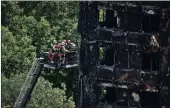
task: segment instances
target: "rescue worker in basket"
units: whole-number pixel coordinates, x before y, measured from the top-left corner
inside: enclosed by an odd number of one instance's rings
[[[48,56],[51,62],[52,63],[56,63],[54,64],[59,65],[57,63],[61,62],[62,65],[66,64],[65,63],[65,53],[67,53],[73,50],[75,51],[76,45],[72,42],[70,41],[72,40],[64,40],[59,43],[58,44],[56,40],[53,40],[53,42],[51,44],[52,49],[50,51]],[[60,62],[55,62],[58,61]]]
[[[50,45],[51,48],[49,52],[48,58],[50,59],[51,63],[54,63],[53,59],[54,60],[56,50],[55,45],[57,45],[57,41],[55,40],[53,40],[53,41]]]

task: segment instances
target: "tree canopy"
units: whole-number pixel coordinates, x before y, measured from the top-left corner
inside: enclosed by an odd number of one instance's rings
[[[9,107],[13,107],[15,101],[19,93],[19,91],[25,79],[26,75],[30,68],[34,58],[40,56],[43,51],[49,51],[49,46],[50,42],[54,39],[60,40],[65,39],[71,39],[77,44],[80,36],[77,31],[78,18],[79,4],[77,1],[66,1],[68,2],[60,1],[17,1],[19,2],[13,1],[1,1],[2,15],[1,33],[2,45],[2,77],[2,107],[6,108]],[[30,107],[37,108],[41,107],[42,108],[74,108],[74,103],[72,97],[69,97],[67,101],[66,96],[66,91],[68,91],[68,88],[58,88],[58,86],[50,86],[53,85],[57,85],[57,82],[59,82],[61,86],[64,82],[66,85],[66,87],[70,87],[64,79],[67,79],[63,77],[71,77],[69,73],[68,75],[61,74],[62,77],[57,77],[56,81],[51,81],[52,77],[55,77],[55,75],[47,76],[42,76],[45,78],[40,78],[32,97],[31,101],[29,104]],[[60,73],[66,73],[69,71],[63,71]],[[57,72],[56,76],[60,74],[58,73]],[[71,104],[69,107],[66,105]]]

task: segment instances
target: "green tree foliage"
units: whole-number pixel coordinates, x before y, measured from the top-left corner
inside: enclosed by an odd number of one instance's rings
[[[2,72],[5,76],[9,78],[11,73],[22,73],[27,70],[28,70],[33,59],[34,57],[35,59],[35,47],[31,45],[31,39],[28,37],[17,36],[13,36],[13,35],[6,27],[2,27],[1,29],[2,35],[2,54],[1,58],[2,62]]]
[[[32,95],[32,97],[28,106],[31,108],[74,108],[75,106],[74,101],[73,103],[73,99],[71,96],[67,101],[66,92],[66,88],[64,87],[65,85],[63,84],[63,88],[65,89],[53,88],[52,87],[50,82],[49,84],[49,82],[45,80],[41,77],[38,82],[36,87]],[[43,92],[43,96],[42,94]]]
[[[62,1],[52,2],[47,1],[41,2],[26,2],[22,1],[20,2],[2,2],[2,15],[5,17],[2,17],[2,25],[7,26],[11,32],[15,35],[22,35],[32,37],[33,45],[37,47],[37,54],[39,57],[41,49],[47,48],[44,46],[44,42],[46,45],[48,41],[49,42],[53,39],[70,39],[77,43],[77,41],[79,38],[79,36],[77,32],[77,28],[78,2],[60,2]],[[45,48],[41,48],[42,47],[43,47]]]
[[[2,24],[1,28],[2,44],[2,72],[4,76],[2,76],[2,100],[3,107],[12,107],[17,97],[22,84],[24,81],[25,77],[23,77],[28,71],[31,66],[33,60],[36,56],[40,56],[41,52],[45,51],[49,51],[48,44],[54,39],[60,40],[63,39],[70,39],[77,43],[79,39],[79,35],[77,32],[78,11],[79,9],[78,2],[48,1],[31,1],[27,2],[23,1],[16,2],[12,1],[1,1],[2,13]],[[58,87],[55,85],[60,85],[65,82],[67,87],[72,87],[72,83],[68,83],[67,82],[72,82],[72,79],[66,80],[66,77],[74,78],[68,74],[61,74],[62,77],[56,77],[51,75],[50,77],[42,76],[52,83],[50,83],[40,78],[40,82],[38,85],[34,95],[32,99],[34,100],[29,105],[34,108],[43,108],[47,107],[47,103],[51,108],[73,108],[72,105],[66,106],[67,104],[72,103],[72,99],[63,98],[65,104],[56,102],[60,102],[60,96],[66,96],[65,90],[66,92],[69,89],[57,89],[59,88],[52,89],[51,84],[56,86],[53,87]],[[48,97],[46,101],[40,96],[44,97]],[[70,72],[65,70],[60,73]],[[42,88],[45,84],[45,89]],[[45,105],[41,104],[45,102]],[[49,80],[53,78],[54,80]],[[41,100],[36,100],[39,98]],[[57,84],[58,81],[60,84]]]
[[[1,7],[2,11],[1,14],[2,12],[1,16],[2,20],[2,25],[7,26],[9,26],[11,21],[11,17],[12,18],[17,15],[22,15],[23,11],[23,9],[19,8],[19,5],[18,7],[17,2],[8,1],[4,1],[2,2],[1,3]]]
[[[66,89],[52,88],[51,83],[50,83],[46,80],[45,80],[41,77],[40,77],[33,92],[31,99],[28,105],[29,108],[73,108],[75,107],[75,103],[73,102],[73,98],[71,97],[67,100],[65,93]],[[11,108],[13,107],[18,95],[19,95],[20,90],[26,77],[26,76],[25,72],[24,74],[14,75],[12,75],[10,79],[5,78],[7,77],[2,76],[2,92],[3,90],[2,97],[2,104],[3,108]]]
[[[26,74],[20,74],[18,75],[11,75],[10,79],[6,78],[3,74],[1,77],[1,92],[2,90],[1,99],[2,99],[1,104],[2,108],[11,108],[13,107],[18,95],[19,95],[19,93],[25,79]]]

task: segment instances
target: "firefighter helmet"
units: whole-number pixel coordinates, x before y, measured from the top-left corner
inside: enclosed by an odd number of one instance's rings
[[[65,44],[64,40],[61,44],[61,45],[65,45]]]
[[[67,43],[71,43],[71,40],[67,40]]]
[[[66,40],[61,41],[65,43],[66,43]]]
[[[57,42],[56,40],[53,40],[53,43],[54,45],[58,43]]]

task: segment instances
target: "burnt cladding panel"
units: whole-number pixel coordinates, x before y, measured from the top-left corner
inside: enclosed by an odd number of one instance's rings
[[[98,32],[97,40],[104,40],[111,41],[112,33],[112,32],[104,30],[105,29],[100,29]]]
[[[98,13],[99,15],[98,6],[98,2],[92,1],[94,2],[88,2],[87,16],[87,27],[88,31],[92,31],[93,30],[97,27],[98,21],[98,15],[99,17]]]
[[[170,33],[162,32],[160,34],[160,41],[162,42],[160,42],[163,48],[164,47],[168,47],[169,45],[169,41],[167,40],[170,40]]]
[[[87,38],[86,39],[91,41],[95,41],[98,37],[98,35],[96,31],[97,30],[90,30],[87,35]]]
[[[126,43],[126,37],[122,31],[116,30],[118,31],[114,31],[113,34],[113,35],[112,39],[117,42]]]
[[[80,5],[79,15],[78,24],[78,32],[82,34],[80,35],[83,35],[83,31],[85,31],[86,27],[86,19],[87,21],[86,16],[86,11],[88,7],[87,2],[81,1],[79,5]]]
[[[151,40],[151,36],[153,35],[144,34],[140,33],[141,34],[137,33],[128,33],[126,37],[127,37],[127,41],[128,43],[132,43],[140,45],[150,45]]]
[[[114,31],[113,34],[113,40],[117,42],[126,43],[130,43],[144,45],[150,45],[151,39],[151,37],[152,35],[141,33],[130,32],[128,33],[124,33],[121,31]]]
[[[168,1],[142,1],[142,3],[141,1],[142,5],[146,5],[150,6],[148,5],[153,6],[158,6],[164,8],[162,7],[166,8],[170,7],[170,2]]]
[[[113,76],[113,72],[112,71],[108,69],[103,66],[101,66],[97,69],[99,69],[98,74],[98,78],[101,78],[105,80],[112,80]]]
[[[86,61],[87,65],[86,63],[88,69],[88,73],[92,73],[96,72],[94,71],[96,68],[98,61],[98,52],[97,54],[98,50],[97,44],[89,44],[91,45],[87,45],[87,50],[86,59],[87,63]]]
[[[137,39],[139,39],[139,35],[133,34],[134,33],[131,33],[127,34],[127,40],[130,44],[131,43],[139,44],[139,40]]]

